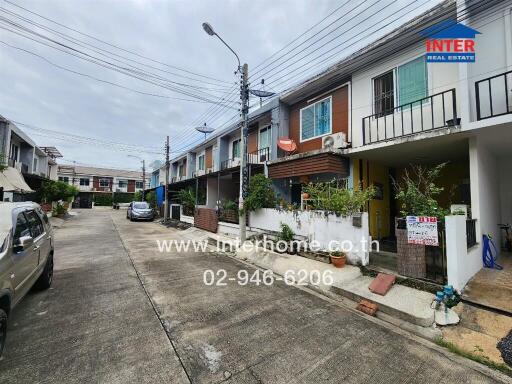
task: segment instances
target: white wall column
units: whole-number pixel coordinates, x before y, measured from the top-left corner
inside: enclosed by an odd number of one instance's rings
[[[452,285],[456,290],[460,291],[464,288],[471,274],[471,270],[467,269],[467,244],[466,246],[465,216],[459,215],[445,216],[446,240],[446,248],[447,270],[448,284]]]

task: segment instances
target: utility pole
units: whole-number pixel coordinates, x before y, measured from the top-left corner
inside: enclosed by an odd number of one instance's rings
[[[241,129],[241,150],[240,173],[240,186],[239,209],[242,213],[239,218],[240,238],[241,245],[246,241],[246,213],[244,209],[244,201],[247,196],[247,187],[249,175],[248,176],[247,157],[248,122],[249,102],[248,71],[248,64],[244,64],[241,68],[241,74],[240,89],[242,126]]]
[[[164,222],[167,222],[169,217],[169,206],[168,195],[169,173],[169,169],[170,165],[169,152],[170,149],[169,144],[169,136],[167,136],[166,141],[165,150],[166,154],[165,169],[165,176],[164,197]]]
[[[143,179],[142,184],[143,185],[142,192],[142,200],[140,201],[144,201],[145,199],[145,161],[146,160],[142,159],[142,175]]]

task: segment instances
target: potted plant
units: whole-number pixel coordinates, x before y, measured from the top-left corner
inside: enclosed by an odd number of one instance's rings
[[[341,251],[337,250],[336,251],[332,251],[329,255],[331,263],[337,268],[343,268],[346,264],[346,254]]]

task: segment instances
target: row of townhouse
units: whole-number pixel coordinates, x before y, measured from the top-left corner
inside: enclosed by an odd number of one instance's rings
[[[248,165],[251,174],[262,172],[268,175],[280,197],[290,203],[300,204],[302,187],[305,183],[337,179],[344,180],[349,187],[374,185],[378,192],[367,208],[370,234],[374,239],[380,239],[386,251],[396,252],[395,218],[401,215],[392,183],[413,164],[434,165],[448,161],[439,183],[445,188],[439,199],[442,207],[458,204],[466,206],[470,212],[467,224],[468,254],[460,279],[464,283],[481,268],[481,239],[483,234],[491,234],[493,238],[500,239],[499,223],[512,223],[512,47],[512,1],[485,2],[485,7],[479,1],[443,1],[427,12],[347,57],[331,67],[272,100],[250,114],[248,145]],[[170,168],[170,194],[191,186],[206,197],[197,202],[203,207],[217,209],[221,200],[237,200],[239,192],[240,126],[236,124],[220,132],[215,133],[201,144],[173,159]],[[476,61],[468,63],[427,62],[424,30],[444,23],[449,20],[459,20],[463,26],[442,28],[436,35],[438,39],[451,42],[453,51],[466,41],[474,41]],[[153,186],[165,184],[163,168],[153,174]],[[383,255],[375,253],[369,258],[376,262]]]
[[[144,181],[142,172],[116,169],[71,165],[59,165],[57,170],[58,180],[76,186],[80,191],[76,201],[76,206],[84,208],[91,207],[94,200],[94,194],[100,195],[116,193],[127,193],[132,194],[142,190],[149,185],[149,177]]]
[[[29,193],[39,189],[43,180],[48,179],[57,180],[57,164],[56,159],[62,156],[58,150],[54,147],[38,147],[32,139],[13,122],[0,116],[0,149],[1,163],[7,170],[4,174],[7,180],[5,189],[3,185],[3,196],[2,201],[21,201],[31,197]],[[14,188],[11,186],[16,184],[21,181],[30,188],[22,187]],[[14,179],[9,182],[9,178]]]

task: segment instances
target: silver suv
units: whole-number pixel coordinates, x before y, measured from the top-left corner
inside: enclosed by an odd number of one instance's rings
[[[39,289],[46,289],[50,287],[53,277],[53,257],[54,247],[52,227],[47,217],[38,204],[30,202],[16,203],[2,203],[0,205],[0,335],[0,356],[5,345],[8,316],[13,308],[34,285]]]

